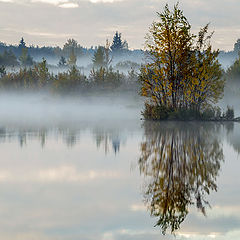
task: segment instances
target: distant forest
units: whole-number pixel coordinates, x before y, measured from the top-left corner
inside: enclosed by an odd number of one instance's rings
[[[9,66],[30,66],[34,64],[34,62],[40,62],[43,58],[47,59],[50,64],[62,66],[67,65],[67,63],[75,58],[78,66],[82,66],[82,62],[77,62],[78,59],[87,59],[91,61],[94,55],[98,50],[100,48],[109,48],[109,53],[112,58],[125,58],[133,59],[137,62],[141,61],[143,54],[143,50],[131,50],[128,48],[128,44],[126,40],[122,40],[121,32],[116,32],[111,43],[107,39],[105,46],[98,46],[87,48],[82,46],[74,39],[67,39],[66,43],[62,47],[56,46],[57,47],[48,46],[38,47],[40,46],[28,45],[22,37],[18,45],[9,45],[0,41],[0,65]]]
[[[62,47],[58,46],[54,47],[50,46],[45,46],[41,47],[33,45],[28,45],[22,37],[17,45],[10,45],[6,43],[0,42],[0,65],[4,65],[5,67],[26,66],[30,66],[37,62],[41,62],[43,57],[48,60],[48,64],[62,67],[67,66],[69,61],[75,61],[74,58],[76,58],[76,65],[81,66],[87,64],[85,63],[91,64],[95,53],[97,52],[99,48],[109,48],[109,53],[113,61],[117,64],[117,62],[122,62],[119,67],[125,67],[125,65],[130,63],[125,61],[127,60],[131,62],[141,63],[144,55],[144,51],[140,49],[131,50],[129,49],[127,41],[122,39],[121,33],[116,32],[111,43],[107,39],[105,46],[97,45],[99,46],[93,46],[89,48],[81,46],[75,39],[67,39],[66,43]],[[238,56],[240,49],[240,38],[234,45],[233,51],[220,51],[219,58],[220,63],[222,64],[224,68],[229,67],[234,61]],[[77,61],[82,59],[84,61]]]
[[[77,92],[88,93],[92,91],[111,91],[115,89],[122,92],[129,92],[136,95],[139,93],[140,87],[139,75],[142,67],[149,58],[149,52],[140,49],[136,50],[130,50],[127,41],[122,38],[122,34],[116,31],[111,41],[107,40],[105,44],[89,48],[82,47],[75,39],[68,39],[61,49],[59,46],[55,47],[43,47],[28,45],[22,37],[17,45],[10,45],[0,42],[0,90],[10,90],[29,89],[33,90],[46,89],[56,92],[64,93],[71,92]],[[223,77],[227,79],[225,86],[225,93],[224,97],[236,95],[239,100],[240,84],[239,86],[240,66],[240,38],[235,44],[233,50],[228,52],[220,51],[218,57],[223,73]]]

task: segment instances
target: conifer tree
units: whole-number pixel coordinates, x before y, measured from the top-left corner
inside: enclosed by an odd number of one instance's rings
[[[124,49],[128,49],[128,45],[126,40],[124,41],[122,41],[121,34],[120,32],[119,34],[117,30],[113,38],[113,42],[111,46],[111,49],[113,53],[122,53],[120,52]]]
[[[65,57],[61,56],[61,57],[58,64],[59,67],[62,67],[66,66],[67,63]]]
[[[104,67],[106,66],[105,57],[105,50],[103,46],[99,46],[95,52],[93,58],[93,66],[98,68],[100,67]]]

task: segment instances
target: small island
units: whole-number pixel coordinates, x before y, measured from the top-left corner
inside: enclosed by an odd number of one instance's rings
[[[159,20],[152,23],[146,38],[146,46],[148,63],[141,66],[139,79],[141,83],[141,89],[140,94],[146,98],[144,111],[142,113],[145,120],[189,120],[212,121],[240,121],[240,118],[234,118],[234,109],[228,105],[226,112],[224,112],[216,105],[223,96],[225,82],[224,71],[218,61],[219,50],[213,50],[210,41],[213,34],[208,32],[209,24],[202,28],[197,35],[191,34],[191,25],[183,14],[183,11],[179,9],[178,4],[176,4],[171,12],[167,4],[162,13],[157,13]]]

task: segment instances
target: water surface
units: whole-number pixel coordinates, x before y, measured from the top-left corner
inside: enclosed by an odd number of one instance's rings
[[[56,103],[51,101],[43,108],[33,109],[31,107],[42,104],[29,101],[21,108],[9,104],[8,110],[2,110],[0,137],[1,168],[0,173],[0,239],[23,240],[29,239],[44,240],[59,240],[100,239],[104,240],[175,239],[168,231],[178,223],[180,228],[176,233],[176,239],[240,239],[240,209],[239,174],[240,164],[238,155],[240,150],[240,124],[186,123],[173,122],[150,123],[141,121],[139,115],[140,105],[131,103],[120,105],[115,102],[96,102],[90,107],[82,104],[81,108],[77,101],[70,110],[68,101],[57,103],[61,111],[57,111]],[[168,225],[166,236],[162,236],[162,230]],[[4,111],[9,114],[8,119]]]

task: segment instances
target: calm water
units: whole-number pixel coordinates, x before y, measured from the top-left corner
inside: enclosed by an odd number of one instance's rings
[[[100,120],[94,119],[95,115],[90,112],[89,121],[82,119],[82,114],[62,119],[70,113],[62,112],[52,116],[51,105],[47,109],[51,114],[46,115],[55,122],[50,122],[31,113],[24,121],[17,121],[27,113],[9,115],[12,121],[2,120],[0,131],[0,151],[1,155],[0,184],[0,239],[23,240],[29,239],[38,240],[77,240],[81,239],[104,240],[175,239],[169,232],[163,237],[161,233],[165,228],[170,229],[180,225],[180,230],[176,231],[176,239],[223,239],[236,240],[240,239],[240,160],[238,156],[240,149],[240,124],[184,123],[145,123],[139,120],[139,109],[132,106],[125,106],[121,111],[129,114],[116,115],[120,108],[115,105],[110,115],[107,109],[98,112]]]

